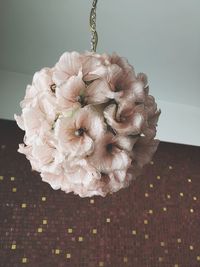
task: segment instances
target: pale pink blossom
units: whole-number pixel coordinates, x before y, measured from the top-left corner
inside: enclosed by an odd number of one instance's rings
[[[131,159],[128,152],[132,150],[133,144],[135,142],[132,142],[131,138],[126,137],[126,141],[124,136],[122,141],[120,137],[108,132],[108,133],[105,134],[99,139],[97,141],[94,152],[91,156],[89,160],[100,172],[104,173],[108,173],[114,171],[127,169],[130,165],[131,163]],[[100,145],[98,145],[99,142]]]
[[[26,137],[33,140],[34,142],[34,138],[44,136],[47,132],[51,130],[51,126],[47,121],[44,114],[41,111],[38,107],[34,108],[24,108],[22,114],[23,121],[24,125],[24,129],[26,132]]]
[[[136,75],[133,66],[132,66],[128,63],[127,59],[119,56],[115,53],[114,52],[110,58],[111,65],[112,64],[117,65],[122,71],[120,76],[116,77],[118,78],[113,81],[113,90],[117,92],[123,91],[129,89],[134,81],[136,80]]]
[[[153,139],[149,140],[148,138],[144,137],[140,137],[137,143],[135,144],[134,149],[135,154],[134,159],[137,163],[137,165],[141,168],[145,167],[143,166],[150,162],[154,154],[157,149],[159,142],[158,140]]]
[[[144,125],[143,124],[142,132],[146,137],[146,139],[150,140],[154,138],[155,138],[156,134],[156,129],[158,120],[161,113],[161,111],[157,109],[157,105],[153,96],[149,95],[147,95],[145,99],[145,103],[146,117],[147,118]]]
[[[76,157],[84,157],[89,155],[93,152],[94,148],[94,141],[104,134],[105,130],[105,125],[103,119],[95,109],[88,106],[87,107],[77,110],[72,116],[68,117],[61,117],[57,120],[55,128],[55,135],[58,141],[58,146],[59,150],[63,151],[64,150],[67,156],[71,158]]]
[[[28,85],[26,89],[26,93],[23,101],[21,101],[21,106],[22,108],[35,106],[38,101],[38,97],[39,98],[42,96],[48,97],[48,99],[50,99],[55,102],[55,96],[56,86],[53,81],[52,78],[53,73],[53,69],[48,68],[44,68],[34,74],[33,78],[32,85]]]
[[[46,172],[43,172],[41,173],[42,181],[46,182],[55,190],[61,189],[61,185],[63,181],[65,178],[63,174],[62,173],[56,174],[54,174]]]
[[[107,122],[113,129],[116,133],[123,135],[137,135],[141,133],[141,130],[145,121],[145,109],[144,105],[137,105],[131,108],[129,106],[119,111],[117,110],[117,106],[114,104],[112,104],[105,108],[104,113],[105,118]]]
[[[59,86],[68,79],[72,76],[74,76],[78,75],[79,72],[82,71],[82,60],[83,56],[77,52],[65,52],[60,58],[58,62],[55,66],[55,69],[53,75],[53,79],[56,85],[57,84]]]
[[[33,170],[35,170],[39,172],[44,172],[53,173],[57,175],[60,171],[62,167],[62,164],[64,159],[64,155],[56,151],[55,147],[51,146],[51,145],[46,143],[42,143],[42,141],[41,141],[36,144],[32,145],[26,144],[28,145],[20,144],[19,147],[18,152],[19,152],[26,155],[27,159],[29,159]]]
[[[58,101],[58,106],[62,107],[64,109],[74,109],[83,107],[87,105],[91,104],[95,105],[107,102],[111,98],[114,96],[110,90],[110,89],[106,81],[101,79],[97,79],[93,81],[88,85],[87,85],[83,82],[82,75],[80,72],[77,76],[73,76],[69,78],[66,82],[61,85],[57,91],[56,94]]]
[[[146,82],[144,74],[140,74],[136,79],[129,84],[129,88],[128,86],[125,90],[121,90],[118,92],[116,92],[114,97],[119,106],[119,110],[120,108],[121,110],[125,107],[130,107],[130,108],[134,107],[135,104],[141,104],[145,102],[147,94]]]
[[[102,79],[106,80],[111,90],[111,91],[115,91],[114,87],[113,86],[122,74],[123,72],[122,68],[116,64],[112,64],[110,60],[110,56],[106,54],[95,56],[95,54],[91,54],[85,62],[83,72],[83,80],[86,81],[91,81],[99,78]]]

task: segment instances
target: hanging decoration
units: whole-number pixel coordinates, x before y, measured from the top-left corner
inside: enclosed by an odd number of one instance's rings
[[[111,55],[96,53],[98,37],[96,30],[96,9],[97,1],[94,0],[90,16],[91,36],[91,52],[80,53],[76,52],[65,52],[53,68],[44,68],[35,74],[31,85],[27,86],[25,97],[21,104],[22,112],[21,116],[15,116],[18,126],[25,131],[24,144],[20,144],[18,151],[26,155],[31,164],[32,168],[41,174],[42,180],[50,184],[53,189],[61,189],[67,193],[73,192],[81,197],[90,197],[96,195],[105,196],[129,185],[141,172],[143,166],[149,162],[157,148],[159,141],[155,139],[157,122],[160,114],[153,96],[149,95],[147,76],[143,73],[136,74],[133,68],[126,59],[119,56],[115,53]]]

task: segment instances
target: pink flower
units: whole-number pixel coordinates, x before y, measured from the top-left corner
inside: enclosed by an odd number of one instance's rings
[[[145,121],[145,109],[144,105],[137,105],[133,108],[128,107],[124,107],[124,109],[120,111],[117,110],[117,106],[114,104],[110,104],[104,111],[104,115],[108,124],[112,127],[115,132],[122,135],[137,135],[141,133],[141,130]]]
[[[46,143],[42,143],[42,141],[41,141],[37,144],[24,146],[23,144],[20,145],[18,151],[21,153],[26,155],[27,159],[29,159],[33,170],[35,170],[39,172],[44,172],[53,173],[56,175],[60,173],[62,164],[64,158],[62,155],[58,154],[55,148]]]
[[[150,162],[153,156],[153,155],[157,149],[159,142],[158,140],[153,139],[149,140],[148,138],[144,137],[140,137],[137,143],[135,144],[134,149],[134,160],[140,168],[143,168],[143,166]]]
[[[107,173],[102,173],[101,175],[101,179],[97,181],[97,183],[104,193],[104,197],[107,193],[112,193],[116,192],[122,188],[127,186],[129,185],[129,181],[127,179],[127,170],[125,169],[123,170],[118,170]]]
[[[122,71],[121,67],[116,64],[112,64],[110,60],[111,60],[110,56],[106,54],[101,55],[94,53],[88,53],[87,60],[86,59],[83,65],[83,80],[87,82],[87,81],[91,81],[99,78],[104,79],[106,80],[109,85],[111,91],[115,91],[112,84],[121,76],[122,72]]]
[[[63,83],[57,91],[56,94],[58,101],[58,105],[64,109],[70,109],[83,107],[89,104],[93,104],[94,105],[104,103],[108,101],[109,99],[113,97],[113,95],[106,81],[101,79],[97,79],[92,82],[88,85],[85,84],[82,79],[82,75],[80,72],[77,76],[73,76],[68,79],[65,83]]]
[[[131,108],[135,106],[135,104],[143,104],[145,101],[146,97],[148,94],[147,80],[147,76],[145,74],[141,73],[139,74],[138,74],[134,81],[130,82],[128,87],[123,90],[119,90],[119,92],[116,92],[114,97],[119,106],[119,109],[122,109],[129,106]]]
[[[63,174],[62,173],[56,174],[58,175],[46,172],[43,172],[41,173],[42,181],[46,182],[55,190],[61,189],[61,186],[65,178]]]
[[[44,96],[52,99],[51,101],[55,100],[55,96],[56,86],[53,81],[52,78],[53,73],[53,69],[48,68],[44,68],[34,74],[33,79],[32,85],[28,85],[26,91],[25,97],[23,101],[21,102],[21,106],[22,108],[26,107],[30,107],[35,106],[35,104],[40,96]]]
[[[26,139],[28,143],[32,143],[36,142],[37,139],[42,137],[43,138],[49,134],[47,133],[51,130],[51,126],[46,119],[46,117],[44,113],[42,112],[38,106],[37,106],[33,108],[25,108],[22,110],[22,114],[21,117],[17,116],[15,116],[16,120],[20,123],[18,125],[24,127],[21,129],[25,130],[26,134]]]
[[[85,159],[78,159],[70,162],[67,162],[64,167],[65,178],[62,184],[61,189],[66,192],[70,192],[72,191],[76,193],[74,194],[78,194],[82,197],[90,196],[95,195],[99,195],[97,194],[103,195],[100,188],[97,187],[97,182],[101,177],[100,173],[96,168],[89,164],[87,160]]]
[[[57,120],[55,128],[55,135],[58,141],[58,147],[60,151],[65,151],[69,158],[78,157],[83,157],[91,154],[94,149],[94,142],[98,137],[103,135],[105,131],[105,127],[103,119],[95,109],[90,107],[86,107],[76,111],[71,117],[62,117]]]
[[[121,75],[120,75],[115,79],[112,81],[113,91],[118,92],[126,90],[130,88],[132,84],[136,79],[136,75],[135,74],[134,69],[128,62],[125,58],[119,57],[116,53],[112,53],[114,54],[110,57],[110,61],[112,65],[113,64],[117,66],[122,70]]]
[[[146,119],[146,120],[142,128],[142,132],[145,137],[149,140],[153,139],[156,135],[156,128],[159,117],[161,113],[161,111],[157,109],[157,105],[153,96],[149,95],[146,95],[144,105],[145,103]]]
[[[60,58],[58,63],[55,65],[55,69],[53,75],[53,79],[55,83],[56,84],[60,86],[60,85],[72,76],[74,76],[78,75],[79,72],[82,71],[82,60],[83,56],[76,52],[70,52],[72,53],[66,52],[60,57]]]
[[[44,125],[48,122],[50,128],[56,118],[58,109],[56,103],[55,93],[51,87],[54,86],[52,79],[52,69],[45,68],[35,74],[33,78],[33,81],[32,85],[28,85],[26,90],[26,94],[24,99],[21,103],[22,111],[22,116],[20,117],[15,115],[15,119],[17,120],[19,127],[26,131],[33,128],[33,124],[35,123],[37,129],[40,122],[40,120],[44,121]],[[25,130],[24,119],[26,125],[28,122],[28,126]]]
[[[125,170],[129,167],[131,163],[131,159],[129,155],[129,153],[132,149],[134,142],[133,138],[116,136],[109,132],[103,135],[102,135],[100,139],[97,139],[97,143],[95,147],[94,153],[90,156],[89,161],[102,173],[108,173],[114,171],[121,170]],[[98,146],[97,144],[102,144]]]

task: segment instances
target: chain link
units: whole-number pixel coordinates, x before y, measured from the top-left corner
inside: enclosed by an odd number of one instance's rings
[[[99,0],[93,0],[92,7],[90,14],[90,20],[91,36],[91,50],[92,52],[96,52],[96,49],[98,41],[98,35],[96,29],[96,15],[97,1]]]

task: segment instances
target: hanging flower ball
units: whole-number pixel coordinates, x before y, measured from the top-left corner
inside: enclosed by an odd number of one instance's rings
[[[123,58],[114,53],[112,56],[105,54],[100,55],[93,52],[86,52],[82,54],[75,52],[65,52],[53,68],[44,68],[35,74],[31,85],[27,86],[25,97],[21,104],[22,112],[21,116],[14,115],[18,125],[25,133],[24,144],[20,144],[18,151],[26,155],[31,164],[32,168],[41,174],[42,180],[50,184],[53,189],[61,189],[67,193],[73,192],[81,197],[90,197],[94,195],[105,196],[129,185],[141,172],[143,166],[149,162],[157,148],[159,141],[155,139],[157,122],[160,114],[154,99],[149,93],[147,77],[143,72],[136,75],[132,66]]]

